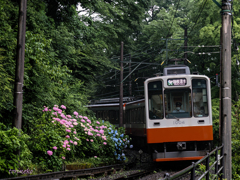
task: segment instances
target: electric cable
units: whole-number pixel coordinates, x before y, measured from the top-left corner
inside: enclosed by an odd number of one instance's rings
[[[167,35],[166,38],[168,38],[170,32],[174,21],[177,10],[180,2],[180,0],[178,0],[178,3],[175,11],[171,25]]]
[[[201,14],[206,4],[207,0],[205,0],[204,4],[202,3],[203,4],[202,8],[199,13],[195,22],[192,28],[191,29],[190,33],[187,35],[190,36],[193,31],[194,28],[199,18],[199,17]]]

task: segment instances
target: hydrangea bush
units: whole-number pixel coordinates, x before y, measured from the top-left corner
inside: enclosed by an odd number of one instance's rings
[[[61,170],[61,166],[64,162],[66,160],[73,158],[101,158],[106,161],[112,163],[117,161],[121,161],[126,159],[122,149],[130,147],[130,140],[128,136],[124,134],[124,128],[118,128],[118,129],[107,121],[98,120],[94,117],[89,118],[86,116],[79,115],[76,111],[71,115],[64,114],[66,107],[62,104],[59,108],[56,104],[52,109],[44,106],[43,115],[40,119],[32,136],[32,141],[28,144],[35,155],[36,153],[35,160],[40,161],[43,169],[48,169],[54,171]]]

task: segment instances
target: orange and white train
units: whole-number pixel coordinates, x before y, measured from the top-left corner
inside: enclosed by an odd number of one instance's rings
[[[211,102],[211,95],[210,80],[207,76],[195,74],[190,74],[189,66],[181,65],[173,65],[164,68],[163,76],[160,76],[147,79],[144,83],[144,91],[145,93],[143,98],[124,97],[124,121],[123,123],[127,134],[133,138],[132,143],[143,149],[144,148],[151,152],[153,160],[157,162],[166,161],[199,160],[210,151],[213,138],[213,136]],[[112,98],[110,99],[103,99],[98,101],[93,104],[88,105],[88,108],[94,111],[97,117],[109,121],[118,127],[119,121],[119,98]]]

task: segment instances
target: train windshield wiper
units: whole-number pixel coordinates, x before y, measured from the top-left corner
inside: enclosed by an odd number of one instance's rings
[[[171,114],[168,115],[171,116],[175,118],[175,119],[179,121],[179,120],[180,119],[175,116]]]

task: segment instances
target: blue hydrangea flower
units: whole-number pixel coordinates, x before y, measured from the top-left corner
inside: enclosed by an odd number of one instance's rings
[[[122,156],[125,156],[124,152],[123,154],[122,152]]]
[[[133,148],[133,145],[130,145],[130,148]]]
[[[125,134],[121,134],[120,137],[123,137],[124,135]]]

